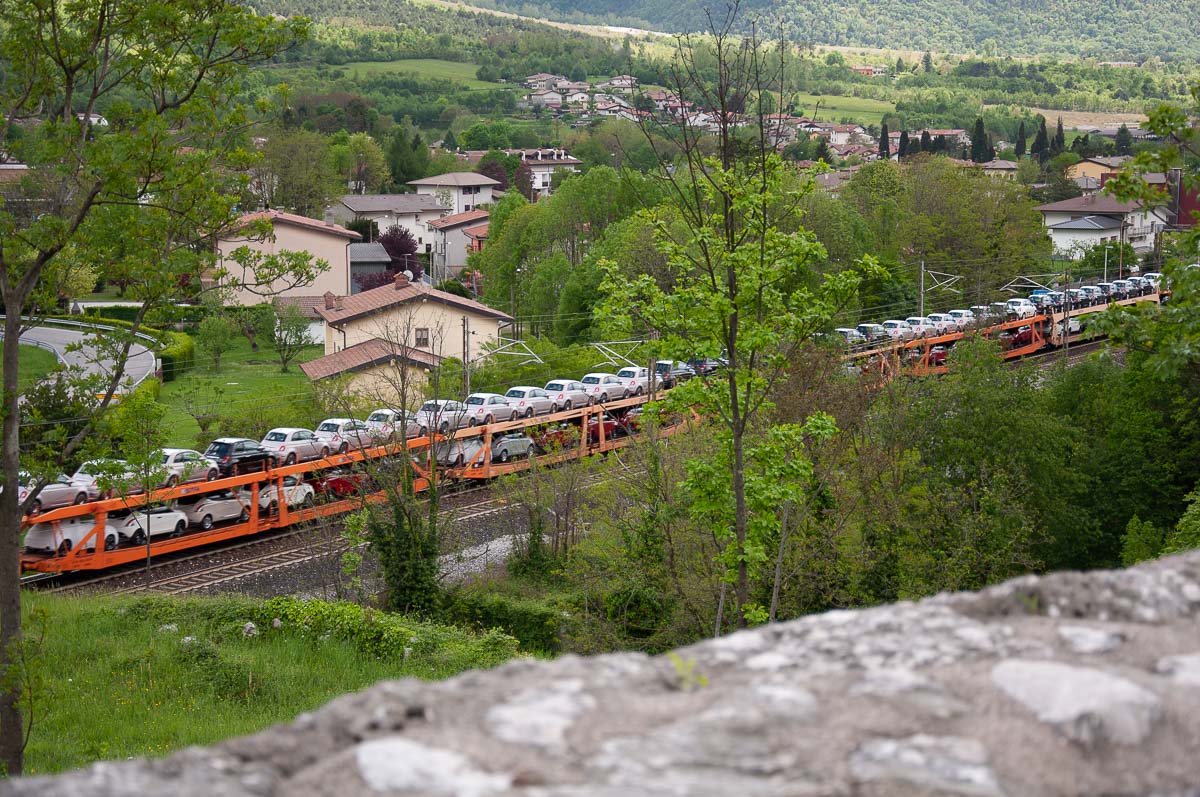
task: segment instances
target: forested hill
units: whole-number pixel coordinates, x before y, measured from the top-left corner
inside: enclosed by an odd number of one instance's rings
[[[743,0],[740,17],[744,23],[757,16],[767,19],[782,18],[794,38],[812,44],[856,46],[1006,55],[1055,55],[1093,57],[1102,60],[1141,60],[1155,55],[1167,61],[1200,56],[1200,18],[1195,1],[1171,2],[1164,0],[912,0]],[[480,5],[493,6],[526,15],[568,21],[637,26],[673,32],[705,29],[705,8],[721,11],[726,3],[718,0],[477,0]]]

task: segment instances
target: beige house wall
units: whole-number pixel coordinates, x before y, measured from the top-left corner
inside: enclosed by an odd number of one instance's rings
[[[473,360],[480,356],[484,346],[498,339],[500,323],[496,318],[486,316],[458,307],[431,300],[422,301],[418,299],[389,310],[385,310],[335,326],[326,323],[325,340],[325,355],[331,354],[362,342],[377,338],[444,357],[463,358],[463,316],[468,317],[469,345],[469,357]],[[429,330],[429,346],[417,346],[417,332],[421,329]]]
[[[352,373],[350,377],[348,388],[353,394],[381,407],[400,409],[403,402],[407,409],[416,410],[425,399],[425,389],[429,374],[425,369],[414,365],[404,365],[396,363],[378,365]],[[406,401],[402,402],[401,392],[406,393]]]
[[[1110,173],[1114,171],[1112,168],[1096,163],[1088,161],[1082,161],[1067,168],[1066,173],[1067,178],[1076,179],[1083,176],[1090,177],[1099,180],[1102,175]]]
[[[217,241],[218,265],[241,283],[254,282],[253,274],[244,272],[236,262],[228,259],[230,253],[243,246],[268,255],[287,251],[308,252],[315,261],[324,260],[327,264],[313,282],[294,288],[288,280],[278,280],[270,286],[254,290],[240,289],[233,291],[233,302],[242,305],[254,305],[265,301],[263,294],[283,296],[319,296],[328,291],[338,295],[350,294],[349,241],[344,235],[323,232],[282,223],[274,223],[274,236],[260,241],[236,238]]]

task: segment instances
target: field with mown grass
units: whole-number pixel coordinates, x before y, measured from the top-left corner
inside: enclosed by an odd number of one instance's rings
[[[20,345],[18,357],[18,390],[23,392],[48,373],[58,364],[57,358],[53,352],[36,346],[28,345]],[[4,372],[0,366],[0,375]]]
[[[492,667],[518,654],[515,639],[497,632],[481,634],[366,610],[354,605],[278,599],[266,602],[239,598],[73,597],[27,594],[24,603],[26,638],[42,640],[34,661],[34,720],[26,760],[26,774],[44,774],[80,767],[99,760],[163,756],[191,745],[204,745],[258,731],[384,679],[410,677],[439,680],[469,669]],[[256,622],[256,636],[243,635],[245,622]],[[271,627],[274,617],[282,618],[281,629]]]
[[[270,427],[293,425],[309,427],[323,419],[312,416],[314,412],[311,383],[299,368],[300,363],[323,356],[323,346],[308,346],[289,364],[287,372],[282,372],[274,350],[270,345],[260,343],[258,352],[253,352],[247,339],[238,336],[233,349],[222,354],[220,369],[214,369],[212,359],[204,352],[197,348],[195,367],[162,387],[160,398],[166,409],[163,425],[169,447],[204,448],[208,441],[199,439],[199,425],[186,410],[187,403],[199,392],[198,383],[207,391],[215,388],[219,397],[214,406],[218,414],[230,422],[206,437],[213,438],[225,435],[255,437],[256,427],[266,421]],[[248,428],[226,428],[239,426],[239,421]]]
[[[798,94],[793,95],[797,115],[824,120],[840,121],[843,117],[850,118],[865,126],[869,124],[880,124],[885,114],[894,112],[895,104],[886,101],[849,96]]]
[[[424,78],[450,80],[466,85],[469,89],[497,89],[508,85],[478,80],[475,75],[479,65],[467,62],[457,62],[438,59],[406,59],[392,62],[352,62],[339,66],[349,75],[353,76],[357,74],[365,77],[373,74],[412,73]]]

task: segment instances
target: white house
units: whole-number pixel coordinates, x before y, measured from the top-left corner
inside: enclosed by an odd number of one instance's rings
[[[484,175],[472,172],[454,172],[411,181],[407,183],[416,187],[417,193],[437,197],[441,204],[448,208],[451,214],[459,214],[473,210],[484,204],[489,204],[493,201],[492,190],[499,182]]]
[[[543,89],[532,92],[527,98],[530,103],[533,107],[560,106],[562,105],[564,97],[561,91],[554,89]]]
[[[541,90],[554,88],[561,81],[568,81],[565,76],[546,73],[539,73],[529,76],[522,81],[523,85],[530,89]]]
[[[1104,194],[1093,194],[1041,205],[1035,208],[1042,213],[1045,226],[1057,252],[1061,255],[1076,258],[1081,256],[1083,251],[1102,243],[1130,243],[1138,253],[1153,250],[1158,235],[1167,225],[1167,211],[1163,208],[1150,208],[1135,202],[1122,202]]]
[[[589,100],[590,96],[586,90],[572,90],[565,94],[563,98],[567,104],[574,104],[581,103],[586,104]]]
[[[552,175],[559,171],[578,172],[583,162],[561,149],[505,149],[505,154],[517,156],[530,167],[533,189],[541,195],[549,195],[551,191]]]
[[[627,94],[633,93],[638,87],[638,82],[637,78],[629,75],[619,75],[597,84],[597,88]]]
[[[433,242],[430,279],[435,283],[456,276],[466,264],[468,255],[473,249],[475,241],[465,230],[484,224],[490,218],[487,210],[473,210],[467,212],[449,215],[430,222],[428,226]]]
[[[442,203],[437,196],[423,193],[410,194],[383,194],[345,195],[333,208],[334,218],[343,224],[358,220],[369,219],[375,222],[381,234],[394,224],[409,231],[422,249],[427,242],[427,223],[450,212],[449,206]]]

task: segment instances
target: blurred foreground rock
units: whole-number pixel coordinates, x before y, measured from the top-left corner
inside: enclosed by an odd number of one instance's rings
[[[1121,571],[1020,578],[976,594],[958,594],[861,611],[832,612],[695,645],[666,658],[625,655],[514,662],[493,671],[469,673],[442,683],[390,682],[339,699],[287,726],[161,760],[107,763],[58,777],[0,783],[0,794],[63,797],[262,795],[289,797],[369,795],[535,795],[547,797],[827,795],[1179,795],[1200,795],[1200,552]]]

